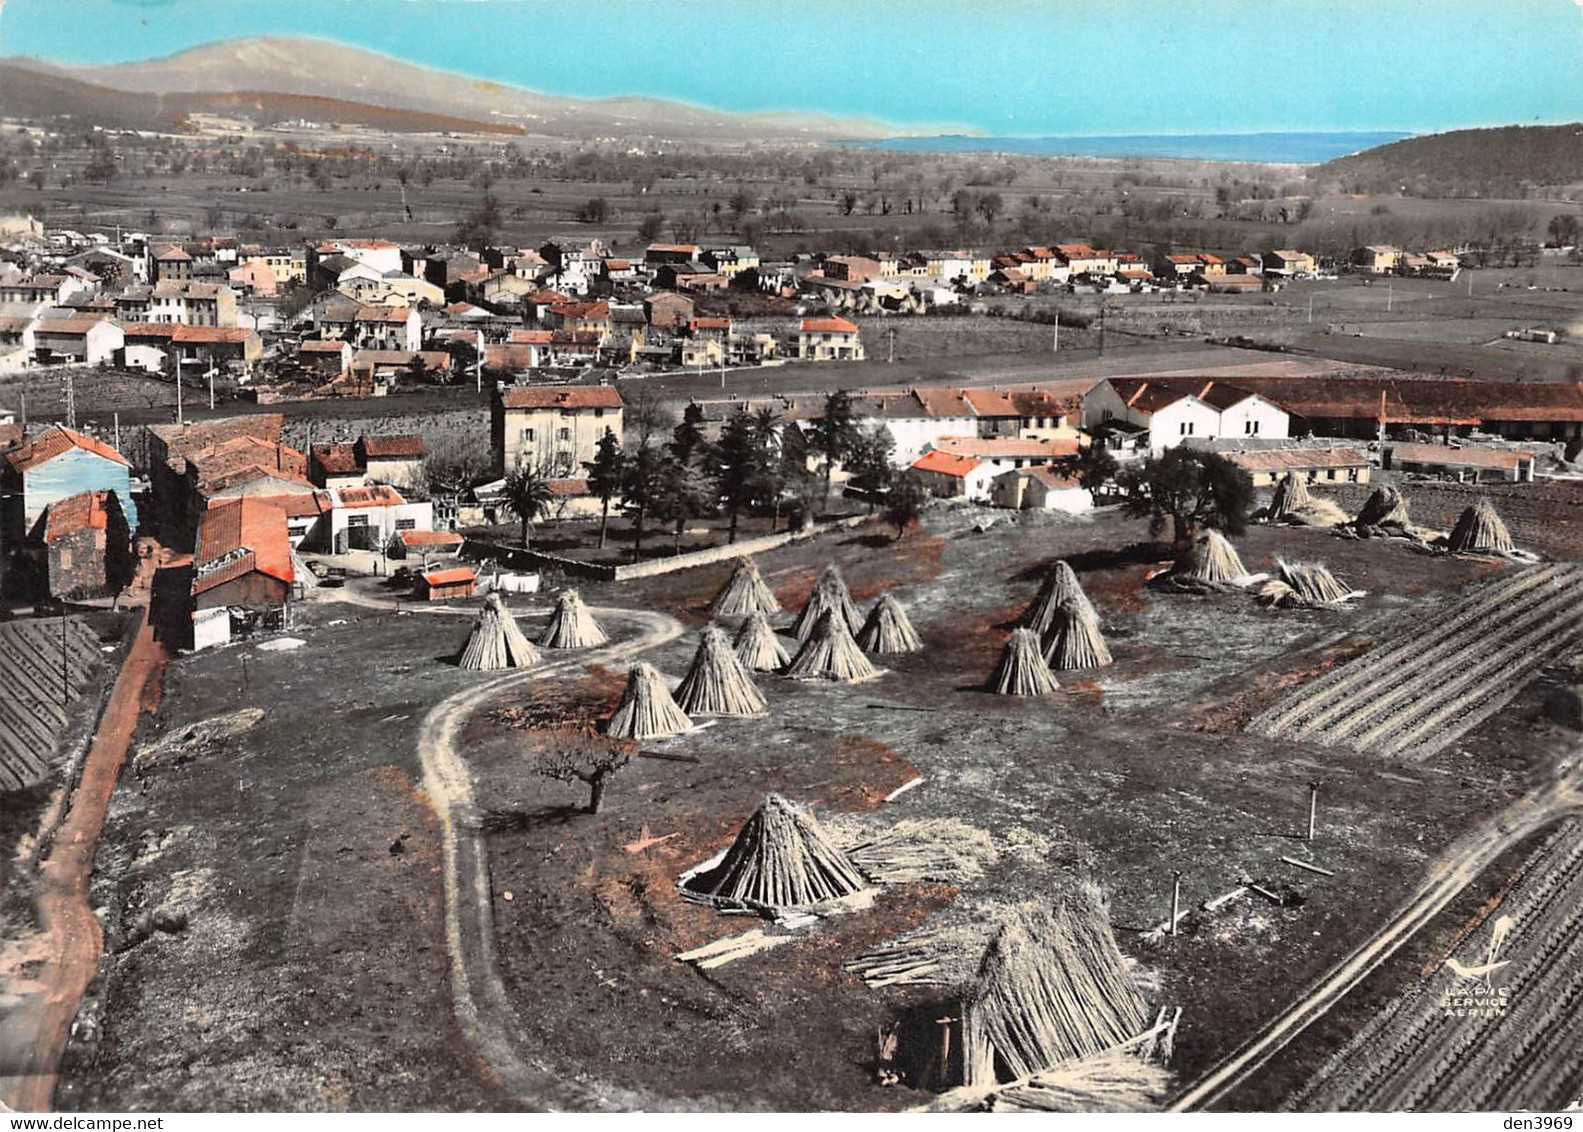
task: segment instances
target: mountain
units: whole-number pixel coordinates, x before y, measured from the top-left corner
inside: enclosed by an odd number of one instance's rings
[[[412,64],[365,50],[313,38],[267,37],[217,42],[161,59],[99,67],[69,66],[14,56],[3,63],[95,86],[146,95],[245,94],[275,93],[316,97],[352,104],[413,111],[519,128],[533,134],[574,137],[605,136],[627,138],[647,136],[728,140],[797,139],[813,141],[895,135],[896,129],[881,123],[795,115],[736,115],[664,100],[629,98],[590,100],[559,97]]]
[[[1412,195],[1431,197],[1474,197],[1519,199],[1534,188],[1563,186],[1583,182],[1583,122],[1554,126],[1515,126],[1461,130],[1409,138],[1330,161],[1313,171],[1313,177],[1338,184],[1345,192],[1394,193],[1405,190]]]
[[[498,121],[482,122],[448,115],[384,107],[317,96],[268,92],[200,92],[168,94],[119,90],[0,60],[0,105],[7,117],[117,129],[167,132],[183,130],[191,113],[247,118],[262,126],[298,120],[360,124],[394,133],[434,132],[523,134],[522,128]]]

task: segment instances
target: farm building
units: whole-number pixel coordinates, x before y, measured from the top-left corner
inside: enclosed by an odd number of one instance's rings
[[[964,389],[961,394],[975,417],[977,435],[984,437],[1016,436],[1026,438],[1077,439],[1078,433],[1069,421],[1080,416],[1081,403],[1043,391],[1006,391],[991,389]]]
[[[236,636],[289,627],[290,604],[296,593],[296,580],[285,512],[268,502],[250,498],[223,501],[207,511],[199,524],[191,587],[193,647],[199,649],[227,643]]]
[[[410,487],[418,483],[422,474],[422,463],[427,454],[426,444],[422,436],[415,434],[360,436],[356,442],[313,447],[310,456],[309,477],[315,485],[326,488],[360,487],[372,484],[387,484],[399,487]]]
[[[241,327],[218,327],[167,322],[163,323],[129,323],[125,326],[121,360],[128,367],[152,373],[169,373],[178,364],[210,366],[233,365],[246,370],[263,357],[262,340],[256,331]]]
[[[1056,510],[1073,513],[1089,510],[1094,506],[1091,493],[1083,488],[1075,476],[1055,466],[1045,465],[1003,471],[994,477],[991,484],[990,502],[995,506],[1019,510]]]
[[[28,534],[36,528],[50,507],[85,492],[114,492],[127,527],[135,531],[139,520],[131,494],[130,463],[110,446],[58,425],[7,452],[0,462],[0,581],[10,585],[9,559],[26,544]]]
[[[34,361],[43,364],[76,363],[90,365],[105,365],[113,362],[118,351],[123,348],[124,334],[120,326],[106,317],[72,314],[68,316],[40,318],[32,329]]]
[[[1076,438],[1068,439],[1006,437],[989,438],[969,437],[942,437],[933,445],[934,450],[988,462],[995,473],[1011,469],[1045,465],[1075,459],[1079,453],[1079,442]]]
[[[179,523],[186,516],[187,457],[237,437],[250,437],[272,444],[280,444],[284,422],[284,415],[269,413],[214,419],[210,421],[151,426],[147,429],[148,459],[152,492],[159,521],[167,525],[173,520]]]
[[[439,557],[455,555],[460,551],[465,541],[463,536],[453,531],[413,530],[398,530],[389,542],[387,552],[389,556],[398,560],[416,557],[425,562],[431,557]]]
[[[419,575],[415,587],[415,595],[423,600],[436,601],[473,597],[476,587],[476,577],[470,568],[458,567],[449,569],[429,571]]]
[[[1255,487],[1270,486],[1294,471],[1311,483],[1369,483],[1371,478],[1372,465],[1366,453],[1356,448],[1336,447],[1317,448],[1293,447],[1230,451],[1218,450],[1230,461],[1250,474]]]
[[[956,498],[978,501],[989,499],[990,485],[996,470],[992,464],[982,460],[941,451],[932,451],[923,455],[910,466],[909,475],[931,495],[941,498]]]
[[[818,361],[843,360],[860,361],[865,357],[858,326],[848,320],[837,317],[803,319],[800,324],[797,339],[797,355],[801,360]]]
[[[492,402],[491,426],[495,471],[501,476],[518,467],[547,468],[553,475],[565,476],[594,459],[598,442],[609,429],[620,443],[623,437],[622,397],[613,386],[549,387],[517,386],[498,391]]]
[[[1429,444],[1397,443],[1385,448],[1385,468],[1404,473],[1415,473],[1464,482],[1533,482],[1535,459],[1533,452],[1469,446],[1455,447]]]
[[[53,599],[80,600],[116,595],[130,583],[137,569],[129,527],[115,491],[88,491],[50,505],[31,541],[40,558],[34,577]]]
[[[1289,435],[1289,414],[1280,404],[1246,387],[1212,378],[1111,378],[1100,381],[1083,395],[1083,426],[1092,432],[1119,421],[1148,430],[1148,450],[1157,454],[1174,445],[1195,440],[1240,438],[1283,439]]]
[[[323,446],[315,446],[311,449],[309,464],[309,478],[316,485],[323,488],[335,488],[361,486],[366,482],[364,470],[358,462],[355,444],[342,442]]]
[[[329,377],[338,377],[349,371],[353,354],[352,346],[345,341],[333,340],[312,340],[301,343],[296,352],[295,359],[299,365],[315,373]]]

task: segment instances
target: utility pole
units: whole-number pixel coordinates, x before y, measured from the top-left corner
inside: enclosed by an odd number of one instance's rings
[[[74,382],[73,368],[68,367],[65,372],[65,389],[67,428],[76,429]]]
[[[1308,318],[1307,320],[1310,325],[1313,323],[1313,316],[1314,296],[1312,292],[1311,292],[1308,298]]]
[[[119,413],[117,411],[113,413],[113,435],[114,439],[113,446],[118,452],[120,449]]]
[[[1317,795],[1322,782],[1317,779],[1309,784],[1310,790],[1310,798],[1307,833],[1307,840],[1311,841],[1315,840],[1317,809]]]
[[[1387,298],[1387,313],[1392,312],[1393,300],[1393,281],[1388,283]]]
[[[1178,922],[1180,915],[1181,881],[1183,873],[1179,870],[1175,870],[1174,876],[1170,928],[1170,934],[1173,938],[1178,935]]]
[[[209,408],[211,412],[215,409],[215,367],[211,364],[207,374],[208,378]]]
[[[888,355],[887,364],[893,364],[895,360],[895,331],[894,327],[887,327],[888,349]]]
[[[64,706],[69,703],[71,690],[67,644],[67,620],[66,613],[63,606],[61,620],[61,653],[62,675],[62,701]]]
[[[176,414],[178,426],[184,424],[183,405],[182,377],[180,360],[177,359],[175,365],[175,374],[177,401]]]
[[[1053,326],[1052,341],[1052,353],[1059,353],[1059,334],[1060,324],[1059,319],[1060,311],[1057,307],[1055,321]]]

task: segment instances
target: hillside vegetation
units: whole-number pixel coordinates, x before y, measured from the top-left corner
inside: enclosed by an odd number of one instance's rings
[[[1404,193],[1411,196],[1516,199],[1559,195],[1565,187],[1583,184],[1583,122],[1559,126],[1509,127],[1461,130],[1407,139],[1331,161],[1313,170],[1312,178],[1345,193],[1370,194]]]

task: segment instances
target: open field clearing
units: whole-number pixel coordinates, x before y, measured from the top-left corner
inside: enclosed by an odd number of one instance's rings
[[[1253,720],[1249,730],[1270,739],[1338,745],[1387,758],[1426,759],[1482,722],[1518,693],[1532,673],[1569,653],[1583,638],[1583,565],[1555,565],[1516,571],[1396,638],[1390,646],[1376,649],[1308,684]]]

